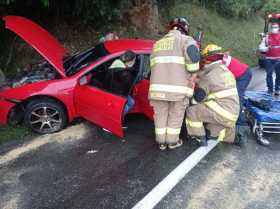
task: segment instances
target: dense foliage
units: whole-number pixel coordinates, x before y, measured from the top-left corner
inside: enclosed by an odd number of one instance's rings
[[[147,0],[101,0],[103,1],[97,0],[43,0],[0,0],[0,6],[2,5],[12,11],[17,11],[20,9],[22,14],[25,11],[30,17],[30,12],[35,10],[40,11],[39,13],[54,15],[61,17],[80,17],[84,22],[88,23],[94,21],[100,23],[101,26],[105,21],[117,19],[121,14],[121,10],[143,2],[147,2]],[[196,2],[208,8],[211,7],[219,13],[229,17],[247,18],[256,14],[256,12],[261,11],[265,13],[270,12],[276,12],[280,10],[280,0],[181,0],[181,2]],[[178,0],[150,0],[150,2],[156,2],[163,6],[169,5],[179,2]],[[35,17],[38,12],[35,12]],[[23,10],[22,8],[27,8]]]
[[[101,0],[103,1],[95,0],[40,0],[24,0],[26,1],[18,0],[0,0],[0,4],[4,11],[4,15],[7,11],[10,13],[20,14],[35,19],[39,19],[43,16],[47,16],[51,17],[60,18],[79,17],[82,21],[87,23],[93,21],[102,24],[107,20],[110,20],[114,17],[118,15],[119,7],[121,0]]]
[[[260,11],[264,13],[273,12],[279,12],[280,10],[280,0],[195,0],[193,1],[198,2],[203,5],[207,7],[211,7],[215,9],[218,13],[222,14],[228,17],[246,18],[253,17],[256,13]]]
[[[49,27],[57,22],[58,24],[65,23],[69,25],[80,25],[90,27],[95,31],[102,31],[111,30],[115,25],[129,26],[135,26],[130,32],[142,32],[134,30],[137,26],[145,30],[149,34],[155,27],[146,28],[142,27],[146,25],[163,26],[172,15],[170,12],[174,7],[182,5],[195,4],[202,8],[211,9],[228,18],[244,19],[248,18],[255,19],[255,13],[280,12],[280,0],[101,0],[15,0],[0,0],[0,16],[5,15],[18,15],[27,17],[44,26]],[[1,25],[0,38],[3,41],[0,50],[0,68],[4,69],[11,67],[10,54],[13,54],[13,44],[15,39],[9,34],[4,34],[4,27]],[[163,24],[153,20],[157,19],[152,17],[150,22],[146,21],[144,25],[139,19],[146,20],[145,15],[150,16],[156,13],[157,8],[159,8],[160,17]],[[146,7],[138,8],[138,7],[148,2],[157,5],[155,10],[151,10],[147,13]],[[109,28],[104,28],[105,25]]]
[[[280,0],[271,0],[267,1],[267,2],[262,9],[265,13],[272,12],[276,12],[280,13]]]

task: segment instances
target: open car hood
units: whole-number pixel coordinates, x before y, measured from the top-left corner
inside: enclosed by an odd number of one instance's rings
[[[35,23],[31,21],[26,18],[18,16],[6,16],[2,18],[5,22],[5,27],[15,33],[19,36],[29,44],[47,60],[58,72],[61,76],[65,77],[65,71],[63,65],[63,58],[66,51],[64,47],[48,32],[43,28]]]

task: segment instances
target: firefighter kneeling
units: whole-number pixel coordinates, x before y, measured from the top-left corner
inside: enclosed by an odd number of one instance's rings
[[[195,105],[188,107],[186,115],[186,122],[188,134],[199,142],[201,146],[207,146],[207,140],[214,139],[231,143],[240,143],[240,138],[235,137],[235,126],[239,113],[240,108],[238,94],[236,86],[236,82],[234,76],[224,64],[220,61],[213,62],[207,59],[207,55],[202,59],[202,69],[198,74],[198,79],[193,99],[193,103],[197,103]],[[206,54],[210,53],[202,53]]]

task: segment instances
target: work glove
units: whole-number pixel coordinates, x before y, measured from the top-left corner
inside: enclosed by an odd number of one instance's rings
[[[203,101],[206,97],[207,96],[205,91],[203,90],[205,89],[200,88],[196,88],[194,92],[194,96],[193,97],[198,103]]]

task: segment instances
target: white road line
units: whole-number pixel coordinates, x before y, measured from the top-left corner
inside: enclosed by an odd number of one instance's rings
[[[151,209],[155,207],[160,201],[163,197],[167,195],[180,181],[186,174],[190,171],[219,143],[218,141],[210,140],[208,142],[208,146],[206,147],[201,147],[199,148],[195,151],[179,165],[166,177],[155,187],[140,201],[131,209]]]

